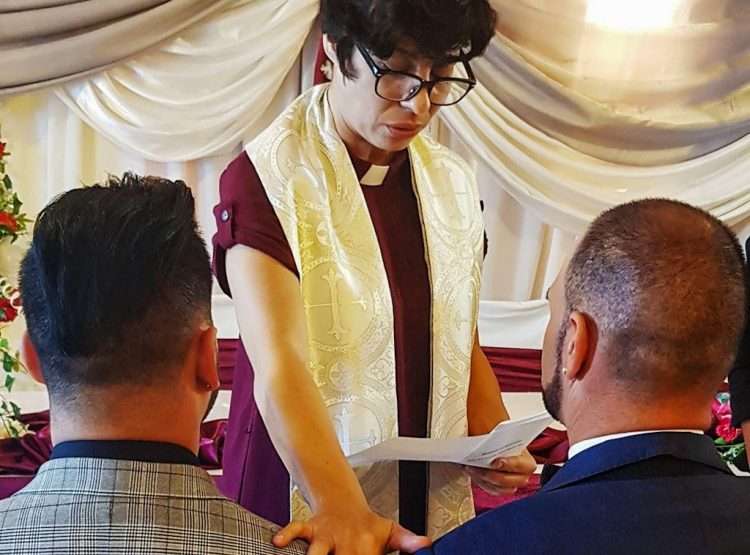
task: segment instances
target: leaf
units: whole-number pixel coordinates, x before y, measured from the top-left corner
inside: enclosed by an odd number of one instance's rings
[[[3,369],[7,372],[11,372],[13,371],[13,367],[14,361],[12,356],[7,353],[3,353]]]
[[[3,183],[5,187],[8,191],[12,189],[12,181],[9,175],[5,175],[3,179]]]
[[[5,378],[4,387],[9,391],[7,392],[11,392],[15,381],[15,377],[11,374],[7,374]]]
[[[10,347],[10,345],[8,340],[9,339],[0,337],[0,349],[9,349]]]

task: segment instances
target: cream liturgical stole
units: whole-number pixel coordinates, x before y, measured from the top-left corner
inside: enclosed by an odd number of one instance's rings
[[[398,435],[393,311],[389,285],[378,241],[361,188],[346,148],[337,133],[327,99],[327,85],[321,85],[302,95],[264,132],[246,148],[287,237],[299,271],[309,339],[309,369],[325,401],[344,453],[349,455]],[[483,246],[483,227],[478,192],[472,171],[458,156],[428,138],[418,136],[409,148],[413,185],[421,214],[432,295],[431,403],[429,409],[430,437],[457,437],[467,435],[467,397],[473,339],[476,327]],[[469,479],[456,465],[430,464],[427,534],[436,538],[474,516]],[[355,469],[372,509],[385,516],[398,519],[398,465],[394,461]],[[306,518],[310,511],[297,488],[292,486],[292,518]]]

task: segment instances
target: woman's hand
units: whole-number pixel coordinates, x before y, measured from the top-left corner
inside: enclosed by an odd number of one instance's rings
[[[520,455],[496,459],[492,464],[492,468],[488,469],[473,467],[464,467],[474,483],[491,495],[506,495],[514,493],[517,489],[526,485],[536,468],[536,462],[526,449]]]
[[[346,503],[342,503],[337,507],[323,508],[307,522],[296,521],[291,523],[277,533],[273,540],[274,545],[281,548],[286,546],[296,539],[305,539],[309,544],[308,555],[327,555],[334,552],[338,555],[378,555],[395,550],[413,553],[432,544],[429,538],[412,533],[393,521],[377,515],[366,506],[354,510]]]

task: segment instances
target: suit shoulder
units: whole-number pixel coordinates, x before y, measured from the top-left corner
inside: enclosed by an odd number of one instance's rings
[[[307,552],[304,542],[296,542],[283,550],[279,550],[272,545],[272,538],[281,527],[251,513],[240,506],[228,500],[221,500],[220,514],[223,520],[221,534],[236,537],[243,538],[238,553],[254,553],[285,554],[302,555]]]

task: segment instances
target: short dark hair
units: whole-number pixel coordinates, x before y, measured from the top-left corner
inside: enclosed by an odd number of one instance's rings
[[[350,61],[355,45],[359,44],[381,59],[389,58],[402,40],[413,40],[418,53],[428,58],[438,60],[457,50],[463,51],[463,59],[468,60],[483,53],[493,36],[497,14],[487,0],[321,0],[322,29],[336,45],[338,62],[344,75],[352,78]]]
[[[745,321],[745,270],[742,249],[734,233],[719,220],[698,208],[672,200],[649,199],[627,203],[606,211],[595,220],[579,244],[568,267],[565,283],[566,311],[576,310],[586,314],[596,323],[599,340],[608,353],[607,359],[615,377],[639,394],[656,395],[689,391],[697,387],[715,387],[727,374],[733,362]]]
[[[72,190],[59,196],[40,213],[35,226],[31,245],[21,264],[20,289],[30,338],[38,353],[44,377],[52,397],[64,400],[74,397],[80,388],[122,385],[149,385],[164,382],[172,377],[166,370],[182,361],[190,339],[201,322],[210,322],[211,273],[207,249],[194,220],[194,198],[184,182],[126,174],[120,179],[111,177],[106,186],[97,185]]]

